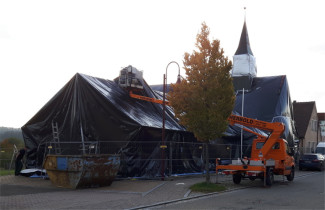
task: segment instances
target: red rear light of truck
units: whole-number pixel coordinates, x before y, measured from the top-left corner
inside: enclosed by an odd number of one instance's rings
[[[230,171],[224,171],[222,172],[226,175],[230,175]]]

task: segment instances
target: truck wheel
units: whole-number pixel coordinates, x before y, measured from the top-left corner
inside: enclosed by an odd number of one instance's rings
[[[272,186],[272,185],[274,181],[274,177],[273,170],[270,168],[268,168],[266,172],[266,178],[265,182],[266,180],[266,185],[268,186]]]
[[[240,184],[241,180],[241,178],[242,178],[240,173],[235,173],[237,174],[233,174],[233,182],[236,184]]]
[[[289,175],[286,175],[287,180],[289,181],[293,181],[294,179],[295,171],[293,170],[295,170],[293,166]]]

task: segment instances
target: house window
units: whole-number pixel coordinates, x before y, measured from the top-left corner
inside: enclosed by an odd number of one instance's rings
[[[312,131],[317,131],[317,121],[315,120],[311,120],[311,127]]]
[[[325,136],[325,121],[320,121],[320,122],[319,125],[320,123],[321,136]]]

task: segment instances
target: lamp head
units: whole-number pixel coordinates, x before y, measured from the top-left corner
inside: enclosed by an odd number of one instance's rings
[[[181,78],[180,73],[177,77],[177,82],[175,83],[180,84],[181,82]]]

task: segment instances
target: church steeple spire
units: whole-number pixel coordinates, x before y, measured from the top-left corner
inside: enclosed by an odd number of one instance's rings
[[[253,55],[250,45],[248,34],[246,23],[246,19],[244,22],[244,23],[240,39],[239,45],[235,54],[235,55],[248,54]]]
[[[236,77],[249,78],[249,79],[251,83],[251,79],[257,76],[257,74],[256,61],[252,51],[250,45],[248,34],[246,23],[246,16],[245,19],[240,39],[239,44],[234,56],[233,57],[233,61],[232,78]]]
[[[257,76],[257,74],[256,61],[251,49],[246,24],[246,6],[245,9],[245,18],[243,27],[238,47],[233,58],[233,67],[232,72],[233,82],[235,90],[240,90],[244,89],[246,90],[250,90],[252,86],[253,78]]]

